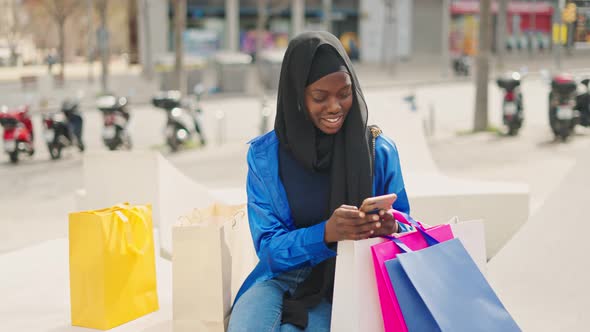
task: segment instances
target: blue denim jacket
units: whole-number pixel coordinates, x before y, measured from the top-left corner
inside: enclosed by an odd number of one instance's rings
[[[328,248],[324,241],[325,221],[310,227],[298,229],[295,228],[285,190],[279,176],[279,165],[278,154],[279,142],[276,133],[272,131],[251,141],[247,159],[249,169],[247,179],[248,215],[251,233],[259,261],[255,268],[243,283],[236,297],[236,300],[248,289],[257,282],[268,280],[284,272],[307,266],[314,266],[326,259],[336,256],[336,252]],[[381,135],[376,139],[373,190],[374,196],[396,193],[398,197],[392,207],[399,211],[409,215],[410,209],[402,176],[398,154],[395,144],[388,138]],[[400,232],[407,231],[410,227],[400,223]]]

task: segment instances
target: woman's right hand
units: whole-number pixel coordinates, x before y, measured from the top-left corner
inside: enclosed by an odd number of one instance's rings
[[[376,229],[381,227],[380,219],[378,215],[368,215],[361,211],[355,206],[342,205],[336,209],[328,220],[325,227],[325,243],[331,243],[343,240],[360,240],[369,238],[374,233]]]

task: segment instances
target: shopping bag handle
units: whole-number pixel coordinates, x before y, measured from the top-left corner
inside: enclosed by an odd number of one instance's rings
[[[395,220],[414,227],[417,231],[417,232],[421,234],[425,240],[428,246],[432,246],[441,242],[437,240],[429,234],[426,231],[423,225],[419,222],[415,220],[408,215],[391,208],[389,212],[393,214]],[[403,252],[412,252],[401,247],[400,243],[404,245],[406,249],[410,249],[397,238],[390,236],[382,236],[392,241],[397,244],[399,248],[405,251]]]
[[[243,220],[246,215],[245,211],[244,210],[240,210],[235,213],[234,212],[232,223],[232,229],[235,230],[237,226],[238,222],[238,218],[239,220]]]
[[[386,236],[382,236],[382,237],[390,240],[395,243],[402,253],[413,252],[413,250],[409,248],[409,247],[396,237],[385,235]]]
[[[193,209],[190,216],[183,215],[178,218],[181,226],[194,225],[201,225],[205,223],[205,219],[203,215],[199,209]],[[246,215],[245,210],[241,209],[233,213],[231,225],[232,229],[237,228],[238,220],[242,220]],[[195,222],[192,221],[196,212],[197,217],[197,221]]]
[[[388,213],[392,213],[395,219],[400,222],[404,223],[404,224],[412,226],[416,228],[420,228],[424,230],[425,228],[421,222],[415,220],[410,216],[407,214],[394,209],[390,209]]]
[[[141,249],[137,247],[134,240],[130,222],[129,221],[129,216],[127,216],[121,211],[124,211],[135,216],[136,218],[140,220],[144,229],[147,235],[149,233],[149,229],[147,221],[144,215],[137,212],[135,207],[131,207],[127,205],[120,204],[115,207],[119,210],[114,211],[116,216],[119,217],[116,219],[123,223],[124,229],[124,236],[127,248],[138,255],[143,255],[146,251],[149,245],[149,239],[145,239],[143,246]]]

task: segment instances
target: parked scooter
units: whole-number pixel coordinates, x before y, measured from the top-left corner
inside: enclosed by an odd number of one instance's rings
[[[579,120],[579,113],[575,110],[576,104],[576,97],[577,85],[573,76],[566,74],[558,74],[551,79],[551,91],[549,95],[549,120],[550,126],[556,138],[566,141],[573,132],[576,125]]]
[[[469,58],[466,54],[462,54],[453,58],[452,63],[452,67],[455,74],[455,75],[460,76],[469,76],[470,72],[471,63]]]
[[[503,124],[508,128],[508,135],[513,136],[517,135],[519,130],[522,126],[524,118],[523,102],[522,93],[520,88],[521,82],[521,74],[517,72],[510,72],[497,79],[497,83],[500,88],[503,89],[504,93],[502,105],[502,110]]]
[[[72,146],[77,146],[80,152],[84,152],[84,146],[82,138],[82,132],[83,120],[79,110],[79,101],[72,99],[67,99],[62,104],[60,112],[49,113],[43,115],[44,133],[44,137],[50,153],[51,159],[55,160],[61,158],[61,153],[64,148]]]
[[[163,109],[167,112],[167,121],[165,129],[166,144],[170,147],[171,151],[175,152],[182,146],[191,141],[193,133],[190,127],[194,125],[195,131],[199,136],[202,147],[206,143],[199,124],[198,118],[198,114],[202,112],[200,105],[200,96],[203,90],[195,87],[195,92],[197,96],[197,104],[192,106],[183,105],[181,93],[178,91],[162,91],[158,93],[153,97],[152,102],[154,106]]]
[[[132,145],[130,136],[128,132],[127,127],[130,117],[130,115],[127,110],[128,100],[124,97],[117,97],[113,95],[107,95],[97,98],[97,107],[103,114],[104,125],[102,135],[105,146],[110,150],[116,150],[122,148],[131,149]]]
[[[13,110],[3,107],[0,110],[0,123],[4,130],[3,136],[4,150],[9,156],[11,162],[16,164],[19,160],[19,154],[24,153],[31,157],[34,153],[34,134],[33,127],[28,107],[27,106],[23,106]]]
[[[586,127],[590,127],[590,89],[589,87],[590,79],[584,79],[580,82],[584,90],[576,96],[576,104],[575,108],[579,113],[579,125]]]

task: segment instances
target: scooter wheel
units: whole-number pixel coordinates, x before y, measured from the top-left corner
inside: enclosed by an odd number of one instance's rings
[[[18,152],[16,151],[11,153],[10,152],[9,156],[11,163],[15,164],[18,163],[19,159],[18,158]]]
[[[508,135],[510,136],[514,136],[518,135],[519,127],[515,125],[510,125],[508,129]]]
[[[50,155],[52,160],[56,160],[61,158],[61,147],[57,146],[53,146],[49,148]]]

